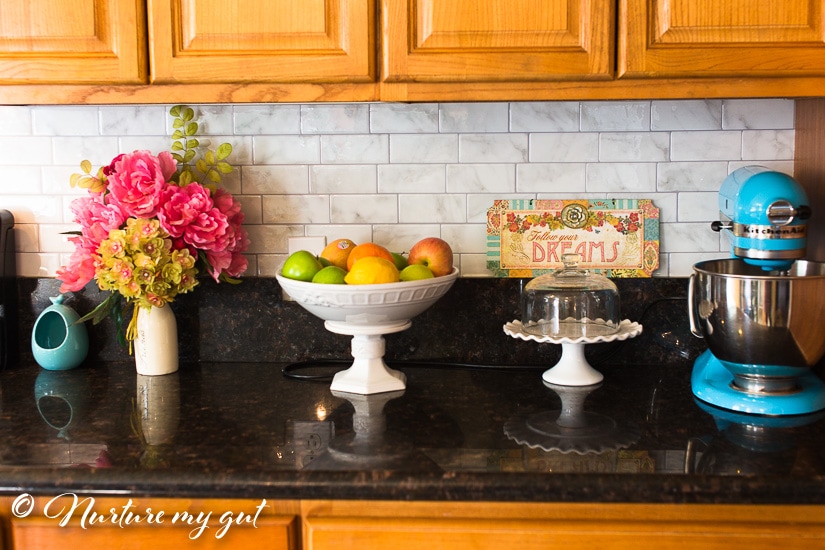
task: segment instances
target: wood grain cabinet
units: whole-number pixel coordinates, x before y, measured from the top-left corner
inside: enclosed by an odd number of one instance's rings
[[[45,84],[68,83],[95,84],[139,84],[147,81],[146,47],[146,29],[143,0],[0,0],[0,85],[17,84]]]
[[[622,0],[619,23],[618,74],[619,78],[756,77],[825,76],[825,24],[822,0],[776,0],[755,2],[750,0]]]
[[[382,80],[390,82],[448,82],[572,80],[609,79],[613,76],[614,4],[611,0],[492,0],[382,0]]]
[[[375,80],[374,9],[372,0],[148,0],[150,41],[151,77],[155,83],[340,82],[370,82]]]

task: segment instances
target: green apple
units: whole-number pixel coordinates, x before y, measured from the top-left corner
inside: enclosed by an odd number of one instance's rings
[[[402,281],[411,281],[432,278],[434,277],[433,272],[426,266],[422,264],[413,264],[406,267],[400,271],[399,278]]]
[[[317,257],[311,252],[305,250],[301,250],[295,252],[289,256],[283,264],[281,272],[283,276],[292,279],[303,281],[311,281],[318,271],[320,271],[323,267]]]
[[[333,265],[331,261],[321,256],[317,256],[317,258],[323,267],[327,267]]]
[[[311,281],[314,283],[329,284],[346,284],[345,279],[344,279],[347,273],[345,269],[332,265],[324,267],[315,274]]]
[[[393,261],[395,265],[399,272],[403,270],[408,265],[407,258],[403,255],[404,253],[391,252],[392,258],[393,256]]]

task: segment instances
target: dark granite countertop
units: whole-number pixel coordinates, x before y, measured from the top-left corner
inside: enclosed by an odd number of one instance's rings
[[[395,363],[407,376],[406,391],[368,396],[331,393],[328,380],[294,379],[282,374],[283,363],[188,363],[172,376],[138,378],[130,361],[91,364],[66,372],[46,371],[31,363],[1,372],[2,412],[0,419],[0,490],[5,495],[69,492],[105,495],[294,499],[348,499],[731,503],[825,503],[825,421],[817,417],[766,419],[717,417],[694,400],[689,387],[690,361],[651,365],[601,364],[602,385],[580,393],[578,404],[562,391],[569,411],[563,418],[567,425],[559,429],[560,391],[543,385],[540,367],[478,367]],[[341,367],[328,365],[299,370],[301,374],[325,374]]]

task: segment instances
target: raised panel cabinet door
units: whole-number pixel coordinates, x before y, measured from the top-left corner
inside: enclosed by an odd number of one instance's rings
[[[147,77],[146,58],[146,32],[143,0],[0,0],[0,84],[129,84],[145,82]]]
[[[148,0],[149,11],[151,80],[160,83],[233,83],[368,82],[375,80],[374,29],[374,0]]]
[[[823,0],[621,0],[619,18],[618,77],[678,78],[683,77],[770,77],[821,76],[825,70],[825,23],[823,19]]]
[[[610,79],[613,73],[614,29],[614,2],[610,0],[382,0],[382,80],[389,82],[413,82],[532,81]]]

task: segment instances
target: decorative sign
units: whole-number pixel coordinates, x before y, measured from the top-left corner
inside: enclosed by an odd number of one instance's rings
[[[581,256],[580,266],[610,277],[650,277],[659,264],[659,211],[649,199],[559,200],[515,199],[511,200],[495,200],[487,215],[487,267],[498,277],[533,277],[562,267],[561,254],[575,253]]]

